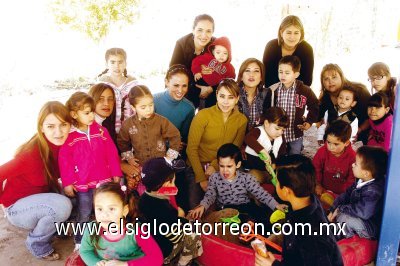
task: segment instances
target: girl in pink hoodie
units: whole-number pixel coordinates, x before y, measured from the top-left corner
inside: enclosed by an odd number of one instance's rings
[[[93,191],[97,184],[112,181],[119,182],[122,175],[119,160],[118,151],[107,130],[94,121],[94,112],[95,106],[94,101],[88,94],[81,92],[76,92],[67,101],[66,105],[73,119],[75,128],[69,135],[64,145],[60,148],[59,159],[60,174],[65,195],[77,198],[78,217],[76,219],[78,223],[88,222],[92,211],[92,205]],[[75,235],[76,250],[78,249],[81,241],[82,235]]]

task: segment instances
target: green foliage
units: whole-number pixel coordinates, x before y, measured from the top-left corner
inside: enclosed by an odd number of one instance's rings
[[[57,24],[63,27],[68,27],[83,33],[93,40],[98,42],[108,34],[111,25],[115,24],[121,27],[128,24],[133,24],[138,14],[138,8],[139,0],[53,0],[50,6],[53,15]]]

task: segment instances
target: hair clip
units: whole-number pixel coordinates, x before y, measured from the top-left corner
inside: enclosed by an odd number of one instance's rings
[[[127,188],[124,184],[123,186],[122,184],[121,189],[123,192],[126,192]]]

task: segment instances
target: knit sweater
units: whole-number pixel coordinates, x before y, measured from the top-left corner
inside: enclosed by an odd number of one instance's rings
[[[265,86],[267,87],[278,82],[279,82],[278,73],[279,62],[282,57],[282,48],[278,43],[278,39],[273,39],[267,43],[264,51],[263,58],[263,63],[265,67]],[[313,77],[314,59],[313,50],[311,46],[304,40],[298,44],[295,50],[292,55],[299,57],[301,64],[300,75],[297,79],[303,81],[303,83],[309,86],[312,84]]]
[[[234,180],[231,182],[227,180],[218,172],[211,175],[209,181],[206,193],[203,199],[199,204],[202,205],[207,209],[217,200],[217,204],[221,207],[225,205],[240,205],[250,203],[249,193],[253,195],[258,200],[273,210],[275,209],[278,203],[268,192],[264,190],[251,174],[245,173],[237,170]]]
[[[296,139],[303,136],[303,131],[298,128],[297,126],[307,122],[311,125],[315,122],[317,122],[318,115],[319,113],[318,100],[315,95],[311,88],[306,85],[300,80],[296,80],[295,89],[295,116],[294,121],[290,121],[290,124],[293,128]],[[269,87],[264,103],[264,110],[273,106],[277,106],[277,103],[281,100],[278,96],[278,88],[281,83],[279,82]],[[308,112],[304,122],[303,118],[305,110],[307,106]],[[289,127],[285,131],[289,130]]]
[[[342,154],[338,158],[330,152],[327,147],[327,144],[324,144],[316,153],[313,159],[313,164],[315,168],[316,174],[316,179],[317,183],[321,185],[324,189],[329,190],[337,194],[343,193],[349,187],[354,183],[355,179],[352,169],[352,165],[355,161],[356,154],[350,145],[347,146]]]
[[[118,147],[122,153],[133,150],[135,158],[138,159],[141,165],[148,160],[157,157],[165,157],[167,150],[167,142],[168,140],[169,148],[179,152],[179,150],[181,139],[178,129],[166,118],[157,114],[155,114],[148,119],[144,120],[139,120],[136,115],[132,116],[123,122],[123,124],[117,138]]]
[[[60,172],[62,183],[64,187],[68,186],[72,184],[79,191],[84,192],[91,188],[95,188],[97,184],[110,181],[113,176],[122,176],[119,157],[117,149],[108,132],[105,128],[95,122],[88,127],[88,133],[83,132],[78,129],[70,133],[66,141],[60,149],[59,162]]]
[[[239,147],[242,145],[247,124],[247,118],[237,110],[234,109],[226,121],[224,123],[222,110],[221,111],[216,104],[215,106],[201,110],[194,118],[190,127],[189,133],[187,150],[188,164],[192,167],[195,174],[196,182],[204,181],[207,180],[201,163],[210,163],[218,171],[218,164],[216,159],[217,151],[221,145],[228,143],[232,143]]]
[[[86,265],[94,265],[102,260],[112,260],[127,261],[128,266],[141,265],[161,265],[163,261],[162,253],[156,242],[152,237],[142,233],[140,230],[140,226],[137,227],[139,231],[132,234],[126,234],[126,232],[117,240],[108,239],[106,235],[101,234],[99,238],[98,245],[102,249],[96,249],[91,240],[88,228],[86,228],[83,236],[79,252],[82,259]],[[87,226],[94,226],[93,222]]]
[[[154,95],[154,99],[155,111],[156,113],[165,117],[179,130],[182,139],[186,144],[189,131],[190,125],[195,114],[195,108],[191,102],[185,98],[179,101],[176,100],[171,97],[168,91],[166,91]]]
[[[11,160],[0,167],[0,184],[6,181],[4,188],[3,185],[0,186],[0,204],[4,204],[4,207],[8,207],[13,204],[18,200],[35,194],[51,192],[50,191],[45,175],[44,164],[40,156],[39,147],[35,146],[32,150],[24,151],[18,154]],[[54,163],[53,167],[58,171],[58,159],[59,147],[47,141],[47,143],[54,158]]]

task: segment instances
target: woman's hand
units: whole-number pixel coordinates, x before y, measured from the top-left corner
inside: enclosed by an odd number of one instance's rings
[[[75,196],[75,192],[76,190],[74,186],[73,185],[69,185],[65,187],[64,186],[64,191],[65,195],[69,197],[73,197]]]
[[[199,184],[203,191],[205,192],[207,189],[208,185],[208,181],[206,179],[205,181],[201,181]]]
[[[122,172],[128,177],[132,178],[140,174],[140,166],[135,166],[131,165],[128,163],[124,161],[123,160],[120,164]]]
[[[196,88],[197,87],[202,90],[201,91],[199,97],[203,99],[206,99],[213,91],[212,87],[210,86],[205,86],[196,84]]]
[[[334,222],[338,214],[338,209],[337,207],[333,213],[331,212],[329,213],[327,217],[329,222]]]
[[[215,168],[213,166],[209,165],[205,171],[205,175],[208,177],[212,175],[212,174],[216,172]]]
[[[129,159],[128,158],[128,163],[133,166],[138,167],[139,167],[139,162],[138,164],[139,160],[137,158],[133,157]]]
[[[107,261],[106,260],[102,260],[98,262],[94,265],[99,266],[105,266]]]

